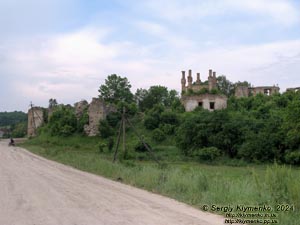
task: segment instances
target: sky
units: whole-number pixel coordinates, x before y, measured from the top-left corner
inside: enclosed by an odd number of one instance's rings
[[[49,98],[55,98],[59,103],[72,104],[83,99],[91,101],[92,97],[97,97],[100,85],[104,83],[108,75],[115,74],[128,78],[132,86],[132,93],[138,88],[148,88],[153,85],[161,85],[180,91],[181,71],[192,69],[194,77],[200,71],[202,81],[207,79],[209,69],[213,69],[219,75],[224,75],[232,82],[248,80],[253,86],[278,85],[283,93],[287,87],[300,87],[300,0],[125,0],[29,0],[25,1],[13,0],[0,0],[0,111],[10,111],[19,110],[27,112],[30,102],[37,106],[47,107]]]

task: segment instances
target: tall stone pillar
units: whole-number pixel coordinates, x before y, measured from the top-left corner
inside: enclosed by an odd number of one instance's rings
[[[185,71],[182,71],[182,77],[181,81],[182,91],[186,91],[186,84]]]
[[[188,81],[188,88],[191,89],[192,89],[192,84],[193,80],[192,75],[192,70],[189,70]]]
[[[200,73],[197,73],[197,77],[196,84],[200,85],[201,83],[200,77]]]
[[[44,120],[44,116],[43,109],[39,107],[33,107],[29,109],[28,114],[28,121],[27,136],[29,137],[33,137],[37,135],[37,128],[41,126],[43,124]]]

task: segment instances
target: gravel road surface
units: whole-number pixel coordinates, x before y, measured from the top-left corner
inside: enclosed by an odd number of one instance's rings
[[[224,223],[224,219],[219,216],[197,210],[184,204],[168,198],[116,182],[63,165],[43,158],[35,155],[21,148],[15,147],[8,147],[8,141],[3,139],[0,143],[0,225],[218,225]]]

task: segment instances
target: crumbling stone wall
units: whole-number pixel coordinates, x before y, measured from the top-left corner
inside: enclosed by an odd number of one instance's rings
[[[86,100],[82,100],[74,104],[75,108],[75,115],[78,120],[81,116],[82,116],[84,112],[88,107],[89,105],[87,101]]]
[[[195,82],[193,82],[192,71],[193,70],[189,70],[187,79],[186,80],[185,71],[182,71],[182,77],[181,82],[182,92],[188,92],[188,90],[192,90],[195,92],[199,91],[203,89],[206,89],[210,91],[217,88],[217,83],[216,72],[213,72],[210,68],[207,82],[201,82],[200,75],[200,73],[197,73],[197,78]],[[187,87],[186,85],[187,83]]]
[[[279,87],[274,85],[275,86],[268,86],[252,87],[240,86],[236,87],[235,94],[235,96],[239,98],[242,97],[247,97],[251,95],[255,96],[255,95],[259,94],[263,94],[268,96],[272,95],[276,93],[279,93],[280,88]]]
[[[34,107],[30,109],[29,108],[28,115],[28,128],[27,133],[28,137],[31,137],[36,136],[36,132],[38,127],[39,127],[43,124],[44,120],[44,117],[43,108],[39,107]]]
[[[115,111],[115,109],[113,106],[109,106],[105,104],[105,103],[102,99],[98,98],[93,98],[88,108],[89,121],[89,125],[85,125],[84,129],[85,133],[89,136],[95,136],[99,134],[99,121],[105,119],[107,115],[111,112]]]
[[[288,92],[289,91],[296,92],[300,91],[300,87],[297,87],[293,88],[287,88],[286,91]]]
[[[227,108],[227,97],[223,95],[209,94],[201,94],[203,95],[183,96],[182,95],[181,101],[184,106],[186,112],[193,111],[197,106],[201,107],[210,111],[219,110]]]
[[[198,106],[211,111],[227,108],[227,98],[225,95],[217,94],[212,94],[208,93],[204,94],[195,93],[203,89],[207,89],[208,91],[212,91],[213,89],[217,89],[217,83],[216,72],[213,72],[210,68],[207,82],[201,82],[200,77],[200,73],[197,73],[197,80],[193,84],[192,72],[193,71],[189,70],[188,81],[187,87],[186,84],[185,71],[182,71],[182,76],[181,83],[183,96],[182,94],[181,101],[184,106],[185,111],[192,111]],[[187,94],[191,90],[196,94]]]

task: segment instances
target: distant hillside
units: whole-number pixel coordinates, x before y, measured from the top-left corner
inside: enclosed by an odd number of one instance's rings
[[[0,127],[9,126],[15,126],[15,125],[23,122],[27,122],[27,114],[23,112],[19,111],[15,111],[13,112],[0,112]]]

